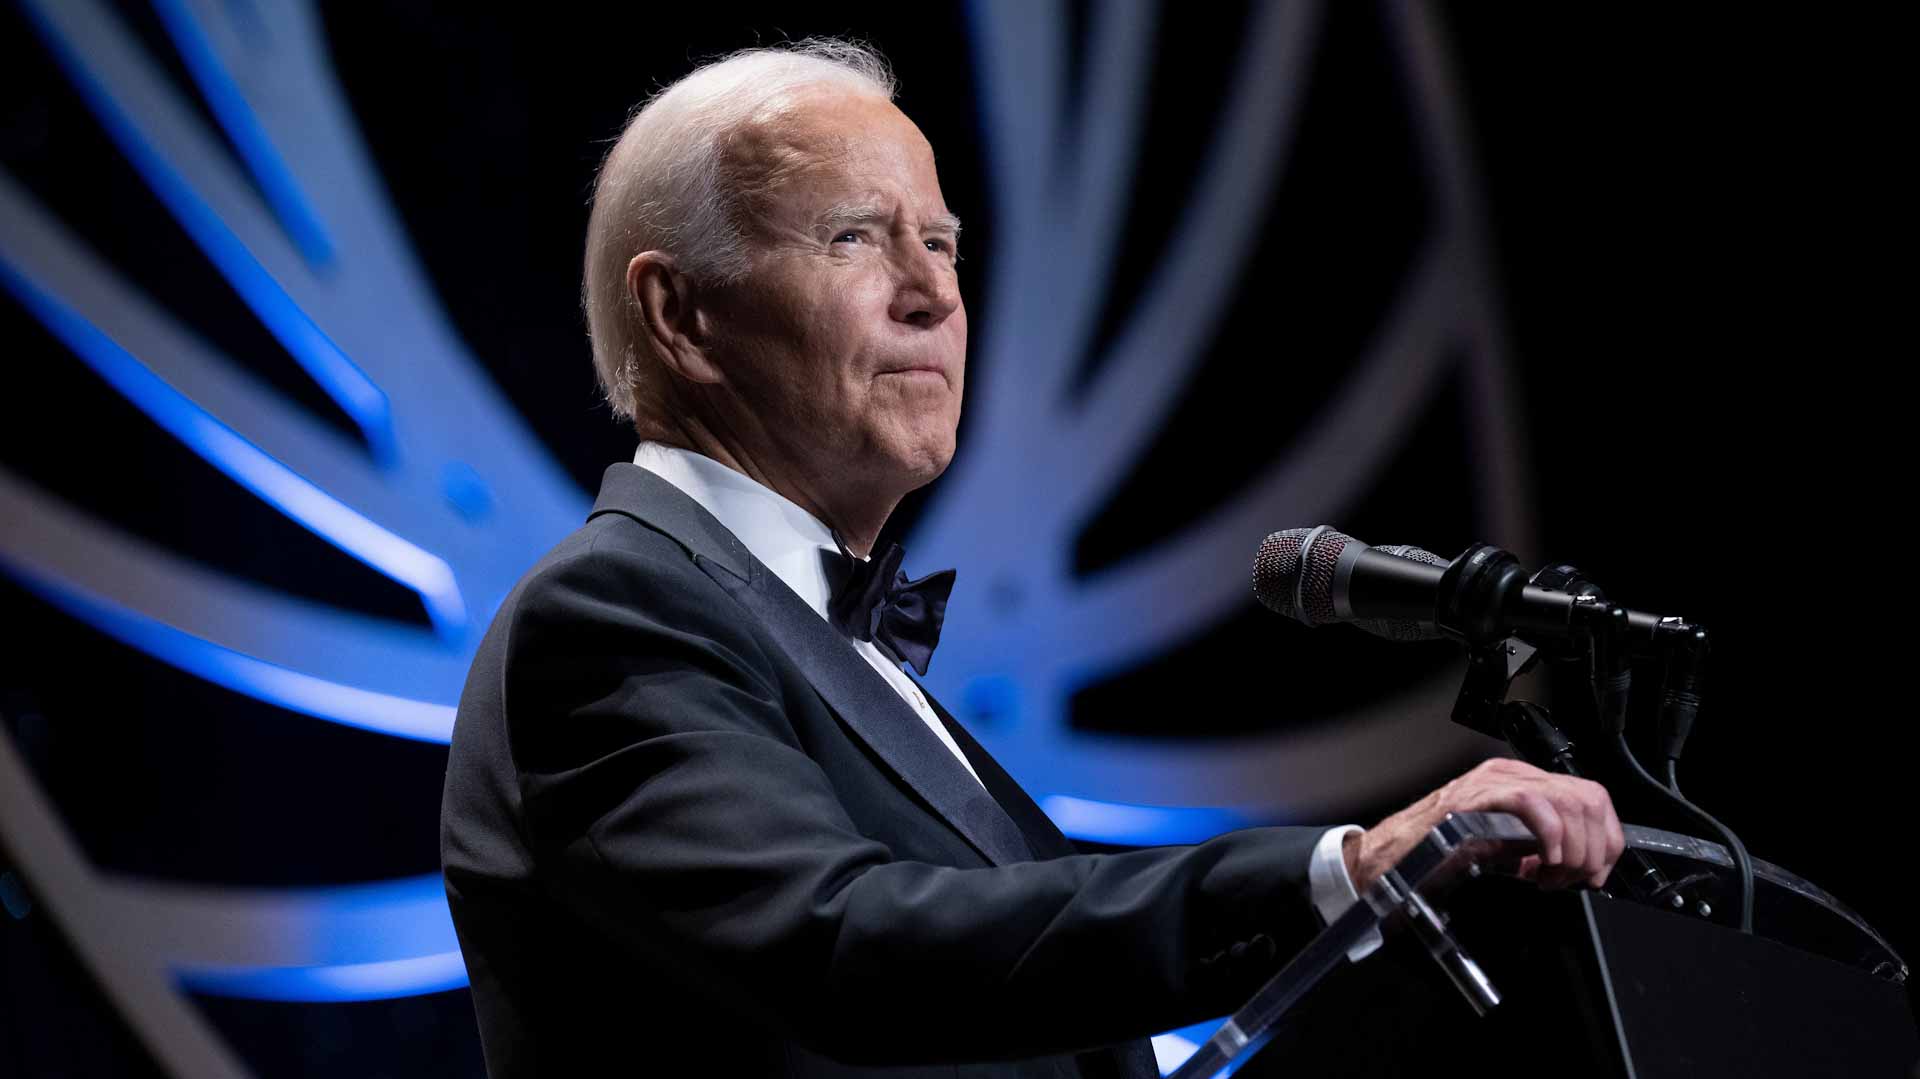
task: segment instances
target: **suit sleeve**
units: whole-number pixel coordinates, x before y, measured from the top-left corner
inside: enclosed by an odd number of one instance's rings
[[[558,902],[651,967],[672,971],[719,1006],[739,1009],[798,1043],[850,1063],[927,1063],[1075,1051],[1153,1033],[1229,1011],[1319,925],[1307,897],[1307,865],[1320,829],[1252,829],[1193,846],[965,869],[895,859],[885,846],[857,832],[820,767],[803,752],[783,708],[774,665],[732,599],[690,566],[669,567],[632,552],[603,550],[551,566],[527,585],[513,614],[504,690],[530,845]]]

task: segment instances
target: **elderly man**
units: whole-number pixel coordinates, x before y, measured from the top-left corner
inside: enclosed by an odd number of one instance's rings
[[[1486,764],[1372,829],[1252,828],[1191,847],[1082,855],[901,665],[923,672],[951,576],[906,583],[897,556],[867,558],[899,499],[942,473],[954,451],[968,330],[956,275],[959,223],[942,198],[930,146],[892,102],[892,82],[877,55],[841,42],[742,53],[693,72],[638,111],[600,171],[588,243],[584,286],[596,364],[611,403],[642,436],[635,463],[611,466],[587,524],[542,560],[505,602],[480,650],[458,712],[442,813],[444,869],[492,1074],[1131,1076],[1156,1074],[1142,1036],[1227,1012],[1448,810],[1499,809],[1520,813],[1544,840],[1544,883],[1600,883],[1622,848],[1621,829],[1601,788],[1503,761]]]

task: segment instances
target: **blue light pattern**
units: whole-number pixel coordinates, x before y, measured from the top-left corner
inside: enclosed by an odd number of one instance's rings
[[[175,437],[261,499],[376,570],[415,590],[438,630],[449,636],[458,637],[466,629],[466,611],[451,568],[441,559],[366,518],[271,457],[171,387],[112,339],[16,271],[8,261],[0,258],[0,283],[73,351],[123,395]]]
[[[1376,744],[1270,744],[1218,753],[1179,744],[1149,748],[1077,741],[1064,727],[1064,701],[1079,684],[1156,652],[1220,618],[1245,592],[1220,586],[1222,553],[1252,548],[1239,534],[1283,505],[1314,519],[1358,488],[1394,445],[1384,436],[1425,401],[1442,368],[1434,345],[1486,316],[1456,284],[1458,265],[1478,266],[1477,238],[1462,228],[1442,239],[1409,277],[1406,294],[1321,427],[1220,517],[1097,579],[1021,578],[1036,544],[1056,550],[1149,439],[1187,377],[1253,236],[1243,216],[1264,201],[1280,171],[1318,5],[1274,4],[1255,20],[1237,63],[1231,110],[1209,151],[1182,232],[1214,238],[1167,262],[1085,400],[1058,408],[1102,303],[1117,218],[1127,208],[1112,180],[1137,154],[1154,17],[1144,6],[1101,9],[1088,26],[1090,96],[1108,104],[1066,130],[1068,111],[1032,97],[1057,92],[1068,21],[1061,6],[983,3],[972,9],[995,202],[1008,214],[992,297],[998,331],[970,410],[978,410],[977,449],[958,460],[914,543],[921,554],[947,552],[1022,602],[1010,621],[983,606],[989,590],[956,595],[954,624],[974,627],[944,646],[934,687],[993,720],[980,735],[1023,779],[1045,791],[1040,804],[1069,836],[1121,845],[1187,844],[1289,812],[1195,807],[1180,803],[1284,790],[1312,805],[1314,784],[1324,785],[1345,760],[1378,759],[1378,741],[1405,743],[1377,716],[1349,717],[1348,728],[1373,730]],[[450,650],[473,646],[457,564],[485,614],[504,591],[496,563],[531,563],[545,529],[578,519],[577,497],[533,448],[497,433],[483,469],[455,459],[434,466],[439,492],[464,521],[535,525],[486,540],[488,580],[475,586],[458,550],[409,540],[349,506],[177,390],[122,344],[0,257],[0,282],[116,390],[236,482],[366,564],[415,590]],[[125,156],[269,331],[358,425],[382,468],[405,465],[389,395],[320,328],[326,317],[310,313],[267,268],[119,97],[97,51],[120,36],[104,8],[31,0],[23,5],[75,87]],[[318,891],[275,931],[335,952],[319,963],[171,962],[180,983],[192,991],[279,1000],[360,1000],[452,989],[466,982],[435,877]],[[333,230],[276,147],[271,132],[340,107],[327,72],[262,117],[187,2],[158,0],[157,11],[199,89],[287,235],[310,267],[352,275],[353,253],[402,248],[383,204],[343,215],[339,192],[320,190]],[[416,700],[314,676],[204,639],[68,581],[22,573],[29,586],[77,617],[185,671],[297,712],[402,738],[444,742],[451,728],[452,700]],[[255,13],[294,55],[324,55],[312,13],[298,6]],[[450,386],[464,357],[423,329],[435,367],[430,382]],[[1216,1022],[1161,1036],[1161,1060],[1206,1038]],[[1450,213],[1460,217],[1458,163],[1445,160]],[[389,929],[369,936],[344,932],[341,919],[368,919]],[[364,170],[349,148],[333,147],[340,177]],[[404,401],[407,377],[373,366]],[[1135,804],[1095,796],[1119,792],[1170,804]],[[198,943],[214,953],[225,938],[208,928]],[[996,386],[992,373],[1017,370],[1022,383]],[[1500,488],[1487,501],[1509,507],[1516,496]],[[1396,699],[1379,716],[1412,710]]]

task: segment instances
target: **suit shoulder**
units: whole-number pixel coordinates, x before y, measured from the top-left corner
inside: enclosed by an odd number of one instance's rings
[[[501,606],[489,635],[500,639],[495,646],[516,652],[530,636],[550,640],[572,639],[597,627],[636,630],[647,634],[694,635],[725,643],[744,660],[760,659],[746,613],[678,541],[623,514],[599,514],[561,542],[529,570]]]
[[[524,574],[515,592],[535,591],[583,573],[618,567],[624,572],[655,576],[705,576],[698,568],[687,548],[671,537],[620,513],[605,513],[592,518],[552,548]]]

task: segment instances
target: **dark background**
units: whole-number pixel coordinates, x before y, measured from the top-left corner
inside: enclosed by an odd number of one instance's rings
[[[1900,886],[1913,822],[1905,625],[1892,614],[1906,459],[1892,282],[1908,255],[1878,151],[1898,130],[1872,45],[1888,28],[1724,12],[1452,4],[1440,8],[1479,167],[1525,419],[1540,538],[1522,557],[1575,561],[1627,603],[1697,617],[1715,633],[1711,689],[1681,777],[1690,795],[1743,835],[1752,851],[1833,891],[1912,957],[1920,925]],[[965,10],[874,5],[807,15],[779,5],[712,15],[405,3],[324,7],[338,74],[416,248],[463,337],[584,489],[633,447],[595,396],[577,305],[579,255],[592,169],[631,105],[709,54],[810,33],[854,33],[879,45],[902,76],[902,104],[936,146],[948,201],[967,221],[964,268],[977,344],[993,327],[979,290],[991,269],[994,217],[982,172]],[[444,748],[367,737],[289,715],[160,667],[2,583],[9,643],[0,672],[7,726],[97,865],[163,877],[259,884],[323,883],[430,871]],[[1296,158],[1269,218],[1301,241],[1257,262],[1158,452],[1078,541],[1077,568],[1098,569],[1222,496],[1315,398],[1262,358],[1278,339],[1349,351],[1377,311],[1426,221],[1398,75],[1371,7],[1332,4]],[[419,618],[410,597],[227,485],[101,384],[7,299],[0,333],[20,378],[0,408],[6,465],[127,529],[273,586],[403,618]],[[141,285],[314,410],[352,427],[278,350],[125,169],[9,6],[5,12],[5,167]],[[459,992],[401,1001],[306,1006],[202,999],[206,1011],[260,1074],[479,1074],[470,1006]],[[28,1074],[120,1074],[147,1066],[39,914],[0,923],[0,966],[7,992],[0,1055]],[[1151,161],[1133,183],[1136,209],[1116,278],[1115,312],[1172,236],[1158,206],[1191,179],[1179,164],[1221,91],[1220,46],[1245,18],[1235,5],[1183,5],[1164,16],[1156,49]],[[1477,534],[1455,387],[1346,531],[1454,554]],[[1325,651],[1329,677],[1297,690],[1304,714],[1458,659],[1325,632],[1307,640],[1249,610],[1197,643],[1204,655],[1255,658],[1269,646]],[[1154,694],[1174,692],[1200,659],[1184,653],[1127,683],[1082,692],[1075,723],[1156,737]],[[85,426],[57,422],[38,403],[60,397],[89,402]],[[1182,462],[1213,465],[1214,486],[1180,482]],[[164,42],[139,4],[121,4],[123,16]],[[1337,302],[1288,303],[1309,286]],[[1353,806],[1365,823],[1393,806]]]

